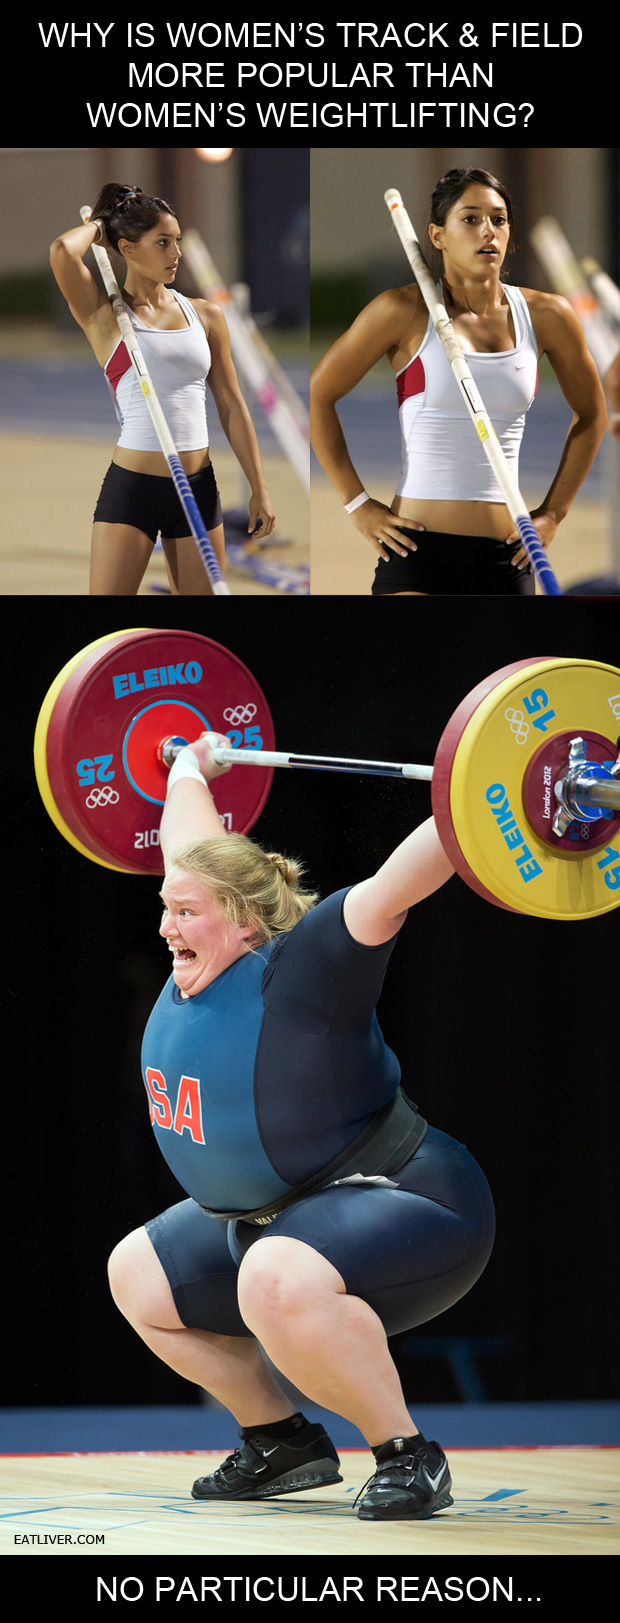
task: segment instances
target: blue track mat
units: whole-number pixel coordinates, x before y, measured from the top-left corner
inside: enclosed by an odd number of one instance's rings
[[[3,359],[0,363],[0,429],[8,432],[65,435],[81,438],[109,438],[112,445],[118,436],[118,423],[110,396],[100,368],[88,359],[72,362],[51,357],[38,359]],[[268,419],[257,402],[249,396],[254,424],[264,453],[275,453],[281,449],[273,434]],[[308,373],[306,368],[288,366],[283,369],[305,405],[309,406]],[[220,448],[228,445],[211,398],[207,391],[207,404],[211,446]]]
[[[4,359],[0,364],[0,431],[64,434],[78,438],[117,438],[117,420],[99,367],[88,358],[72,362],[51,357],[39,359]],[[373,382],[339,403],[338,410],[354,462],[364,469],[365,476],[384,479],[395,484],[400,474],[400,433],[395,391],[387,378],[385,385]],[[535,405],[528,416],[520,458],[520,485],[540,498],[546,493],[552,470],[557,466],[571,419],[570,411],[554,386],[542,383]],[[579,494],[593,500],[604,500],[604,459],[600,452]],[[268,420],[258,404],[251,400],[252,414],[264,453],[279,451]],[[308,409],[309,403],[308,371],[302,366],[286,366],[287,375]],[[211,444],[215,449],[228,446],[212,404],[208,416]]]
[[[19,1409],[0,1411],[0,1454],[139,1451],[232,1450],[237,1444],[237,1426],[227,1413],[205,1406],[166,1407]],[[553,1446],[620,1446],[620,1404],[593,1402],[589,1403],[479,1404],[415,1406],[415,1422],[428,1438],[438,1438],[446,1449]],[[309,1403],[302,1408],[308,1419],[322,1421],[339,1449],[367,1447],[355,1426]]]
[[[387,381],[387,387],[361,388],[339,403],[338,412],[354,463],[368,476],[385,479],[396,484],[401,472],[400,433],[395,391]],[[554,385],[541,385],[536,402],[527,417],[519,462],[519,481],[521,489],[535,492],[537,499],[542,499],[550,483],[553,470],[557,467],[571,421],[571,412]],[[604,499],[604,459],[600,452],[579,494],[593,500]]]

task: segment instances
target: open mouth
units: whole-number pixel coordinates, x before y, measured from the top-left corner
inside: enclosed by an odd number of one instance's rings
[[[175,965],[181,965],[190,963],[195,960],[197,954],[190,949],[184,948],[172,947],[170,950],[172,951]]]

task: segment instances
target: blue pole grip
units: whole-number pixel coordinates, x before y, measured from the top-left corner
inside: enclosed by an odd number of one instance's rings
[[[542,546],[537,531],[529,518],[519,517],[516,522],[519,533],[544,592],[548,595],[562,595],[557,579],[549,563],[546,552]]]
[[[177,492],[198,548],[207,574],[212,585],[225,584],[223,575],[216,555],[208,536],[203,520],[192,492],[183,465],[177,456],[169,456],[167,460]]]

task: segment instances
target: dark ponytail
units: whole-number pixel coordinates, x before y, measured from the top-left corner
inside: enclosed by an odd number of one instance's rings
[[[140,188],[108,183],[102,189],[92,209],[92,218],[102,220],[108,241],[113,248],[118,250],[118,241],[123,238],[135,243],[148,231],[155,228],[162,214],[166,213],[174,215],[174,211],[163,198],[147,196]]]

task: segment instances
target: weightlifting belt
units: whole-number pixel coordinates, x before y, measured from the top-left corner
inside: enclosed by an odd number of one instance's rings
[[[238,1220],[259,1225],[269,1224],[282,1211],[295,1202],[312,1193],[321,1191],[337,1181],[341,1181],[356,1174],[363,1177],[389,1176],[402,1168],[415,1152],[424,1139],[428,1125],[400,1088],[394,1100],[370,1120],[356,1139],[324,1168],[310,1179],[268,1205],[253,1211],[224,1212],[211,1210],[201,1205],[201,1209],[208,1216],[228,1221]]]

